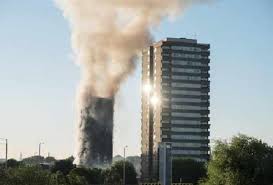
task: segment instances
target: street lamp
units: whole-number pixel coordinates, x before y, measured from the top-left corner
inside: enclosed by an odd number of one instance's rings
[[[125,172],[126,166],[125,162],[126,164],[126,148],[128,147],[127,144],[124,148],[124,157],[123,170],[123,185],[126,185],[125,176]]]
[[[7,165],[8,161],[7,163],[8,159],[8,139],[2,138],[0,138],[0,140],[4,140],[5,141],[6,149],[6,154],[5,158],[6,160],[6,164],[5,165],[7,169],[8,166]]]
[[[39,156],[41,156],[41,145],[45,143],[41,142],[39,144],[39,154],[38,152]]]

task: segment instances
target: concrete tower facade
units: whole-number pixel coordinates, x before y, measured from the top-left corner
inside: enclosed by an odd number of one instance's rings
[[[141,164],[142,168],[141,172],[143,181],[158,181],[158,150],[160,143],[171,143],[171,152],[172,158],[179,157],[190,158],[199,161],[207,161],[209,158],[209,127],[209,97],[210,83],[209,78],[210,48],[210,44],[202,44],[193,39],[175,38],[167,38],[152,45],[143,51],[142,56],[142,84],[143,88],[142,97],[142,119]]]

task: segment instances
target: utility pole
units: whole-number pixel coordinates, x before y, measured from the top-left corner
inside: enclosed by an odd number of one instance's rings
[[[126,148],[128,147],[127,144],[124,148],[124,157],[123,170],[123,185],[126,185],[126,177],[125,179],[126,173],[125,175],[126,169]]]
[[[5,166],[7,169],[8,165],[8,139],[2,138],[0,138],[0,140],[4,140],[5,142],[5,153],[6,151],[5,156]]]
[[[5,139],[6,143],[6,168],[8,168],[8,139]]]

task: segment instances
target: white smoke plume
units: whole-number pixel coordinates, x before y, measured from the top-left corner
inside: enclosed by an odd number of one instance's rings
[[[79,97],[78,101],[79,105],[78,109],[81,110],[90,104],[90,96],[105,97],[113,97],[119,88],[121,82],[134,70],[136,63],[136,59],[141,50],[151,44],[152,38],[151,29],[159,24],[163,18],[175,15],[180,12],[186,7],[197,0],[106,0],[56,0],[57,4],[63,11],[65,16],[69,21],[71,25],[72,35],[72,47],[76,58],[76,62],[81,66],[82,77],[78,93]]]

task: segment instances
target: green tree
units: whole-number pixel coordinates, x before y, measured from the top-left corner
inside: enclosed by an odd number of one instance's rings
[[[243,135],[239,135],[234,137],[230,143],[219,141],[216,144],[213,154],[212,158],[208,165],[208,177],[200,183],[203,185],[272,185],[273,181],[273,148],[269,146],[261,141],[254,138]]]
[[[31,156],[33,157],[29,157],[22,160],[22,164],[23,163],[27,165],[39,165],[44,162],[44,157],[40,156]]]
[[[20,164],[21,163],[14,159],[8,159],[7,164],[8,167],[11,168],[15,168],[19,166]]]
[[[7,185],[11,185],[9,184],[8,184],[9,176],[7,172],[4,168],[0,168],[0,184]]]
[[[81,177],[81,179],[83,179],[89,184],[102,184],[104,183],[104,179],[102,175],[102,170],[100,169],[95,168],[91,169],[83,168],[74,168],[69,174],[69,176],[76,177]]]
[[[123,181],[123,168],[124,162],[122,161],[118,161],[114,163],[109,170],[106,170],[104,171],[105,181],[107,184],[121,184]],[[130,162],[126,161],[125,164],[125,168],[126,184],[132,184],[130,185],[137,184],[137,182],[136,175],[137,177],[136,171],[134,167]]]
[[[7,185],[57,185],[55,184],[50,184],[49,181],[50,177],[50,173],[47,171],[40,169],[42,168],[31,166],[33,167],[26,167],[10,168],[7,170],[0,172],[0,184]]]
[[[57,185],[70,185],[69,180],[62,172],[58,171],[57,172],[50,175],[50,178],[49,182],[50,180],[50,185],[52,184]]]
[[[69,160],[70,159],[66,159],[64,160],[59,160],[55,162],[51,169],[52,172],[55,173],[58,171],[59,171],[65,175],[67,175],[74,167],[75,169],[75,165],[73,165],[73,161]]]
[[[53,163],[57,160],[53,157],[49,156],[50,157],[46,157],[44,160],[44,162],[49,163]]]
[[[90,185],[90,183],[88,183],[84,177],[76,175],[77,174],[70,174],[67,176],[69,183],[69,185]]]
[[[197,184],[200,179],[205,177],[206,175],[206,168],[204,163],[202,162],[198,162],[194,160],[190,159],[179,158],[175,158],[172,162],[172,182],[177,183],[181,181],[182,179],[182,182],[189,183]]]

